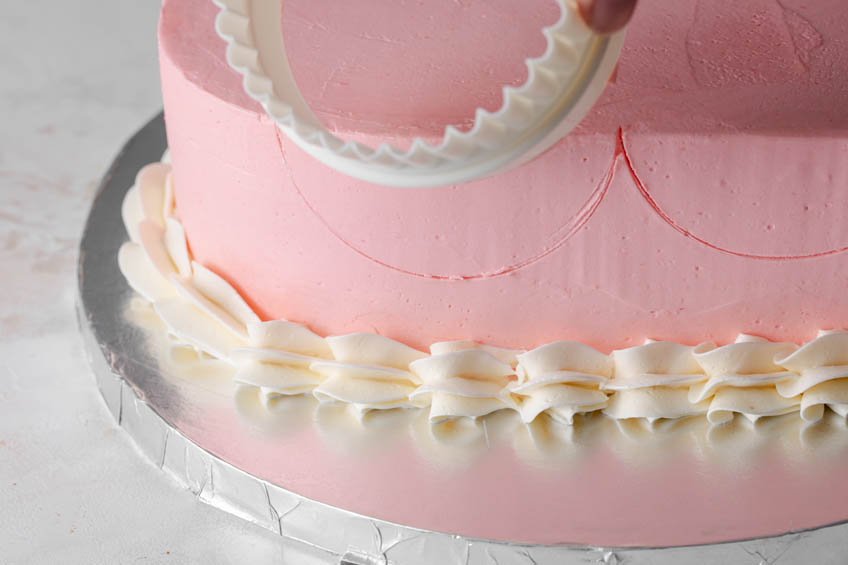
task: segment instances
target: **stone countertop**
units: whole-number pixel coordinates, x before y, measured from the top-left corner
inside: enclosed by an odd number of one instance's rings
[[[0,162],[0,386],[0,509],[0,563],[165,563],[290,562],[307,565],[326,562],[322,556],[200,502],[148,462],[112,418],[101,399],[81,348],[74,312],[76,287],[75,272],[78,241],[97,183],[122,143],[161,108],[156,45],[157,0],[78,0],[71,2],[31,0],[5,3],[6,16],[0,20],[0,100],[3,110]]]

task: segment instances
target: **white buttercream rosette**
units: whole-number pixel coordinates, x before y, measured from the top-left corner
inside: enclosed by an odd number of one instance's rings
[[[421,379],[409,369],[411,363],[428,355],[386,337],[367,333],[356,333],[347,335],[326,337],[326,342],[331,350],[334,360],[321,360],[312,362],[308,368],[326,379],[312,391],[320,403],[341,402],[350,404],[361,417],[371,411],[415,407],[410,397],[421,383]]]
[[[508,407],[500,393],[514,376],[515,351],[484,346],[471,342],[443,342],[431,345],[431,356],[414,361],[409,367],[421,380],[423,384],[413,395],[413,401],[422,406],[430,406],[429,421],[434,424],[462,418],[476,419]]]
[[[332,353],[326,341],[302,325],[282,320],[248,324],[248,335],[249,347],[235,348],[231,355],[231,360],[238,370],[232,380],[238,384],[259,388],[261,402],[270,407],[274,400],[284,396],[307,394],[323,381],[323,376],[309,368],[312,363],[324,359],[332,359]]]
[[[772,342],[762,338],[741,333],[735,342],[706,352],[700,352],[695,355],[698,362],[708,376],[708,380],[691,387],[688,400],[693,403],[709,402],[707,417],[712,424],[725,423],[733,419],[734,414],[741,414],[754,423],[761,417],[781,415],[797,411],[801,400],[797,397],[786,398],[778,394],[776,385],[794,375],[774,362],[775,357],[784,356],[798,348],[794,343]]]
[[[558,341],[537,348],[525,353],[518,355],[517,380],[509,383],[503,392],[503,399],[520,414],[522,422],[530,424],[541,414],[545,413],[556,422],[572,425],[575,415],[600,410],[607,406],[607,394],[599,389],[612,377],[613,363],[611,358],[586,345],[568,341]]]
[[[785,398],[797,398],[800,394],[800,416],[807,422],[816,422],[823,418],[825,405],[843,418],[848,417],[848,332],[841,330],[820,331],[817,339],[788,354],[774,359],[776,364],[794,373],[792,377],[777,383],[776,388],[779,395]]]
[[[707,343],[691,346],[670,342],[649,340],[644,345],[613,351],[612,356],[615,366],[613,379],[603,385],[602,390],[613,393],[603,413],[617,420],[637,418],[646,419],[652,423],[660,419],[674,419],[707,413],[708,402],[690,403],[688,390],[692,386],[707,379],[695,356],[715,348],[715,344]]]

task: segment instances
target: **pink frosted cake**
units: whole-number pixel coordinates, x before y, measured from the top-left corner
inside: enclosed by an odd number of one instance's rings
[[[769,359],[766,368],[724,367],[718,373],[761,374],[794,370],[770,362],[848,320],[848,227],[841,219],[848,206],[848,46],[838,32],[846,22],[836,3],[750,2],[744,3],[644,2],[632,22],[617,72],[599,102],[577,130],[539,158],[512,171],[465,184],[428,189],[394,189],[354,180],[323,166],[289,141],[241,87],[240,78],[225,62],[225,44],[215,33],[216,8],[205,0],[165,1],[160,26],[161,69],[170,154],[173,163],[146,171],[139,185],[156,185],[161,200],[167,174],[167,209],[145,239],[168,242],[158,253],[162,287],[171,286],[170,271],[178,272],[181,292],[202,306],[212,304],[231,330],[217,344],[202,342],[180,318],[180,306],[158,309],[173,331],[216,356],[229,358],[233,348],[275,349],[295,324],[316,342],[282,347],[290,352],[340,361],[338,348],[317,336],[357,336],[379,350],[388,343],[399,351],[385,364],[362,343],[362,361],[405,371],[427,351],[442,354],[486,344],[497,383],[524,379],[526,371],[515,371],[516,353],[555,343],[544,367],[596,375],[610,391],[623,386],[625,370],[615,371],[615,357],[647,355],[661,360],[635,362],[633,373],[709,376],[696,355],[741,338]],[[288,2],[283,25],[294,73],[317,115],[334,131],[369,142],[439,136],[445,125],[467,125],[476,107],[497,108],[501,86],[525,80],[524,59],[545,49],[540,29],[558,18],[558,7],[547,0],[520,5],[507,0],[492,3],[437,2],[416,7],[389,1],[365,18],[356,2]],[[365,400],[337,383],[320,387],[325,399],[348,400],[363,409],[411,404],[406,389]],[[264,382],[270,395],[311,391],[336,370],[326,367],[316,376],[301,359],[302,374],[289,383]],[[620,406],[619,417],[665,417],[704,413],[708,396],[675,408]],[[446,406],[444,416],[480,416],[503,407],[500,397],[455,391],[475,407]],[[234,312],[192,281],[192,260],[232,296]],[[564,401],[566,416],[609,407],[608,395],[596,391],[580,401]],[[770,404],[754,416],[797,410],[801,403],[796,395]],[[167,256],[184,231],[187,245],[168,261]],[[833,354],[815,365],[842,365]],[[406,385],[422,384],[417,373]]]
[[[495,178],[433,190],[398,190],[360,183],[326,169],[281,137],[224,61],[224,44],[214,32],[215,7],[205,0],[165,2],[160,31],[162,78],[177,209],[195,259],[231,283],[261,318],[300,321],[322,336],[371,331],[424,350],[435,341],[467,339],[505,347],[529,349],[559,339],[575,340],[605,351],[641,344],[645,339],[727,343],[742,331],[775,340],[810,341],[819,329],[841,327],[847,318],[848,228],[841,220],[848,205],[848,83],[848,46],[838,33],[846,23],[839,3],[772,2],[644,2],[633,20],[614,81],[577,131],[533,163]],[[523,60],[545,48],[539,29],[557,18],[557,7],[549,0],[520,4],[507,0],[495,3],[434,2],[418,8],[395,2],[383,2],[375,17],[360,18],[356,2],[289,2],[285,25],[292,66],[308,101],[326,124],[346,134],[377,141],[399,135],[439,136],[444,125],[467,123],[477,106],[497,107],[502,84],[522,82]]]
[[[360,416],[386,408],[428,410],[431,424],[477,420],[495,412],[514,411],[525,425],[542,418],[577,427],[584,418],[661,420],[704,415],[713,424],[794,413],[813,423],[830,411],[848,415],[848,282],[848,41],[848,17],[841,0],[642,1],[630,25],[618,67],[601,99],[575,131],[538,158],[510,171],[470,183],[427,189],[387,188],[352,179],[320,164],[289,140],[242,87],[241,78],[226,62],[224,41],[214,32],[217,9],[209,0],[165,0],[159,30],[161,68],[170,161],[145,168],[125,201],[124,218],[132,239],[121,251],[120,266],[133,287],[150,300],[175,337],[237,367],[236,382],[259,390],[268,408],[281,396],[311,394],[321,403],[348,403]],[[497,109],[502,86],[526,80],[524,61],[546,49],[540,29],[559,18],[552,0],[375,2],[287,0],[283,24],[290,61],[305,98],[329,129],[373,145],[387,139],[402,146],[415,137],[438,138],[448,124],[468,128],[476,108]],[[534,528],[524,539],[551,543],[555,536]],[[459,516],[456,523],[475,524],[472,516]]]

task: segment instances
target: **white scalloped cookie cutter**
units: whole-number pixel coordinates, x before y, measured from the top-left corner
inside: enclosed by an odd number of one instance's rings
[[[444,139],[436,146],[417,137],[406,152],[384,143],[375,149],[354,141],[344,141],[327,130],[310,109],[297,86],[286,55],[281,18],[284,0],[212,0],[221,8],[215,23],[217,32],[227,43],[227,59],[230,66],[242,75],[245,92],[260,103],[282,131],[301,148],[327,166],[358,179],[389,186],[420,187],[449,185],[490,175],[529,161],[556,143],[578,124],[601,93],[618,59],[624,34],[597,35],[587,27],[570,0],[556,0],[561,10],[559,21],[541,31],[547,39],[547,49],[541,57],[527,60],[528,80],[520,87],[504,86],[502,107],[494,113],[477,108],[473,127],[464,133],[451,126],[446,127]]]

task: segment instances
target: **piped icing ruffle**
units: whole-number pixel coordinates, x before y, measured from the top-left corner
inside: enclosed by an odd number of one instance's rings
[[[774,362],[775,358],[789,354],[797,348],[796,344],[771,342],[759,337],[741,334],[734,343],[696,354],[697,360],[709,378],[705,381],[692,386],[689,392],[689,400],[693,403],[709,402],[707,417],[711,423],[717,424],[729,422],[737,413],[754,422],[763,416],[776,416],[798,411],[799,397],[786,398],[778,394],[776,386],[794,375]]]
[[[414,349],[383,336],[365,333],[357,333],[341,336],[334,336],[326,338],[334,360],[316,361],[310,364],[310,369],[326,379],[314,389],[313,394],[321,403],[338,402],[349,403],[361,416],[371,411],[398,408],[411,408],[416,406],[411,397],[422,383],[421,379],[409,369],[411,363],[426,357],[426,353]]]
[[[576,415],[602,409],[607,406],[608,396],[601,388],[613,376],[614,366],[611,358],[584,344],[566,341],[561,341],[547,344],[518,356],[517,380],[508,384],[503,393],[506,402],[519,413],[523,423],[531,423],[543,412],[556,421],[572,424]]]
[[[509,407],[501,397],[501,392],[514,376],[513,367],[483,348],[471,346],[465,349],[444,352],[452,347],[433,344],[430,356],[416,360],[410,365],[410,369],[421,379],[422,384],[413,394],[413,398],[420,406],[429,406],[429,419],[433,424],[465,417],[475,419]]]
[[[332,351],[325,340],[302,325],[282,320],[251,324],[247,326],[249,346],[233,349],[230,359],[238,368],[233,380],[238,384],[259,388],[260,398],[265,405],[269,406],[280,397],[311,393],[324,379],[323,375],[310,369],[311,363],[332,358]]]
[[[428,354],[380,335],[363,333],[322,338],[303,325],[285,320],[262,321],[228,281],[192,260],[183,229],[175,214],[170,166],[164,162],[143,167],[123,201],[122,216],[131,239],[120,248],[118,263],[131,288],[151,303],[175,340],[235,366],[235,384],[257,389],[264,404],[270,407],[279,397],[311,394],[321,403],[345,403],[362,416],[372,411],[399,408],[428,408],[430,423],[479,418],[504,409],[515,411],[526,425],[544,414],[557,423],[572,424],[576,415],[600,412],[616,420],[643,419],[650,421],[705,415],[712,424],[723,424],[739,414],[752,421],[798,411],[805,422],[820,421],[826,408],[848,418],[848,331],[822,331],[818,338],[800,347],[792,343],[778,343],[743,334],[734,343],[718,347],[710,342],[694,345],[652,341],[607,355],[583,344],[561,340],[524,352],[463,341],[433,343]]]
[[[705,380],[706,376],[695,355],[715,349],[715,344],[703,343],[696,346],[691,346],[668,342],[649,341],[643,345],[615,351],[611,354],[615,365],[614,378],[603,386],[604,391],[611,393],[610,400],[603,413],[615,419],[643,418],[651,422],[661,419],[673,419],[707,413],[708,402],[691,403],[689,399],[689,390],[691,386]]]
[[[848,416],[848,332],[841,330],[820,331],[817,338],[786,355],[775,359],[775,363],[792,373],[791,377],[776,384],[778,394],[785,398],[796,398],[800,395],[800,415],[806,422],[815,422],[823,418],[825,406],[844,418]]]

